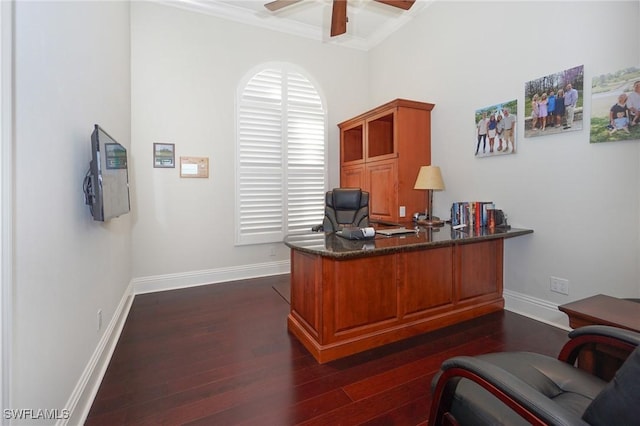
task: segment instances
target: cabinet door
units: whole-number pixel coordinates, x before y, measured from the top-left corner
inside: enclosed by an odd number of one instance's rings
[[[368,190],[366,182],[365,167],[364,165],[357,165],[353,166],[347,166],[342,168],[341,173],[340,183],[340,187],[347,188],[360,188],[365,191],[369,191]]]
[[[380,220],[397,221],[399,214],[397,210],[397,160],[388,160],[375,162],[366,164],[367,181],[370,194],[370,202],[369,209],[371,218]]]

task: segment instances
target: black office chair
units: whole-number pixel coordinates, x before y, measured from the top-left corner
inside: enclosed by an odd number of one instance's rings
[[[569,332],[570,339],[556,358],[530,352],[502,352],[469,357],[463,356],[451,358],[443,363],[440,373],[435,376],[433,383],[433,397],[428,425],[583,425],[638,425],[640,398],[640,333],[607,326],[586,326]],[[631,352],[609,383],[574,365],[581,350],[593,350],[594,347],[608,348],[623,354]]]
[[[363,227],[369,226],[369,193],[358,188],[336,188],[327,192],[325,198],[325,214],[323,224],[315,226],[311,229],[315,231],[334,232],[340,230],[346,226]]]

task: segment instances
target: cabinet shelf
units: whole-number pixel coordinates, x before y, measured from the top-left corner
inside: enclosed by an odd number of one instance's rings
[[[395,154],[396,148],[394,134],[394,112],[367,121],[367,137],[366,139],[367,147],[366,151],[368,160],[374,160],[378,157],[391,155]]]
[[[341,153],[343,163],[363,162],[364,158],[363,131],[364,126],[362,124],[342,131],[342,148]]]

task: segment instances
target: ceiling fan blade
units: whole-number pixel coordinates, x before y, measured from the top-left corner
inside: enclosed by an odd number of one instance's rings
[[[343,34],[346,32],[347,18],[347,0],[333,0],[333,4],[330,35],[333,36],[331,37]]]
[[[264,5],[268,10],[272,11],[276,11],[285,7],[292,5],[301,1],[302,0],[275,0]]]
[[[415,2],[415,0],[374,0],[381,3],[400,8],[406,10],[410,9]]]

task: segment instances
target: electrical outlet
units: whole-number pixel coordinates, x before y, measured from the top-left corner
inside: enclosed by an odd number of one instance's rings
[[[405,217],[406,215],[406,206],[400,206],[399,209],[399,217]]]
[[[97,331],[100,331],[102,327],[102,311],[100,308],[97,312]]]
[[[270,247],[269,252],[269,256],[271,257],[275,257],[277,253],[275,247]]]
[[[569,293],[569,281],[566,279],[554,277],[550,277],[550,291],[566,295],[570,294]]]

